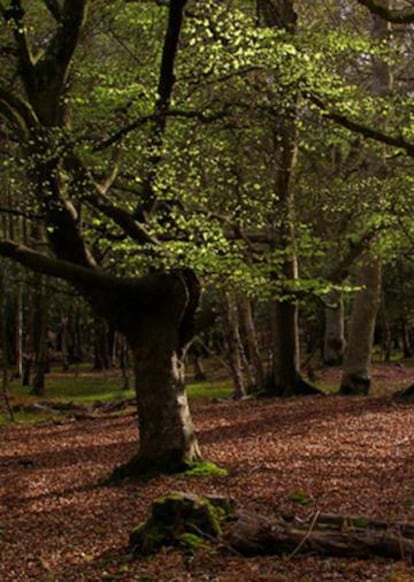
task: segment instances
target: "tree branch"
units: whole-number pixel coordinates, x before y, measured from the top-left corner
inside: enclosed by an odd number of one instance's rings
[[[215,113],[208,114],[202,111],[179,109],[171,109],[166,113],[166,117],[172,117],[186,119],[194,119],[204,123],[211,123],[225,118],[232,106],[231,104],[226,104],[222,110]],[[118,142],[125,136],[149,122],[153,122],[157,119],[157,115],[154,113],[139,118],[127,125],[96,145],[93,149],[94,152],[102,151],[106,149],[110,146]]]
[[[310,100],[321,110],[321,114],[326,118],[331,120],[345,128],[353,132],[358,133],[364,137],[394,147],[404,150],[409,156],[414,157],[414,143],[409,142],[400,136],[393,136],[381,131],[352,120],[341,114],[336,112],[329,111],[325,104],[318,97],[311,96]]]
[[[20,210],[12,208],[4,207],[0,207],[0,214],[4,214],[13,216],[22,217],[26,218],[30,220],[39,220],[43,219],[43,216],[33,213]]]
[[[49,257],[30,248],[9,240],[4,240],[0,242],[0,255],[10,259],[36,272],[62,279],[85,291],[89,289],[93,290],[98,288],[101,290],[115,293],[122,288],[136,293],[142,292],[142,300],[146,295],[150,291],[156,277],[150,275],[139,278],[120,278],[106,273],[97,269],[84,267],[67,261]]]
[[[158,245],[159,241],[153,236],[148,233],[143,225],[136,221],[130,213],[125,210],[114,205],[101,188],[96,183],[88,170],[76,155],[70,155],[65,160],[65,167],[74,172],[77,182],[81,189],[80,194],[82,200],[90,206],[109,218],[118,226],[122,229],[124,233],[132,239],[142,244],[147,243]]]
[[[158,98],[155,105],[152,133],[149,140],[149,151],[151,152],[149,162],[149,170],[143,179],[143,190],[144,204],[136,210],[137,216],[146,220],[149,214],[153,213],[157,207],[157,201],[153,189],[153,184],[161,157],[160,151],[163,142],[167,119],[167,115],[170,109],[172,92],[175,82],[175,76],[174,71],[179,42],[184,16],[184,10],[187,0],[170,0],[168,10],[168,22],[163,45],[160,72],[158,84]]]
[[[377,0],[357,0],[359,3],[368,8],[371,13],[375,14],[388,21],[397,24],[409,24],[414,22],[414,11],[412,8],[402,9],[392,9],[388,8],[381,3]]]
[[[39,68],[46,63],[54,62],[55,66],[59,66],[62,76],[64,77],[73,55],[75,49],[78,43],[80,34],[85,21],[90,0],[65,0],[61,12],[60,23],[41,60],[38,64]]]
[[[1,13],[6,22],[13,22],[13,32],[17,48],[22,77],[30,84],[34,82],[34,61],[27,36],[27,32],[23,21],[24,17],[24,10],[20,0],[11,0],[9,8],[4,7],[3,2],[1,5]]]
[[[381,228],[377,227],[362,234],[359,240],[354,243],[349,245],[349,249],[347,253],[338,264],[336,264],[326,276],[325,278],[330,282],[334,284],[340,284],[348,277],[350,268],[354,263],[368,248],[377,235]]]
[[[44,3],[47,8],[51,14],[57,22],[60,22],[62,18],[62,9],[60,5],[58,0],[44,0]]]
[[[34,128],[38,125],[38,120],[34,112],[29,103],[23,99],[14,94],[13,94],[3,87],[0,86],[0,100],[7,104],[8,108],[14,112],[14,117],[19,120],[18,125],[26,130]]]

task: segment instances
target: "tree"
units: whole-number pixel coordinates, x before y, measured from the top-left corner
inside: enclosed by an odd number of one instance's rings
[[[125,335],[134,354],[140,438],[138,454],[124,471],[130,473],[152,470],[171,471],[181,470],[201,457],[194,432],[183,383],[182,354],[194,331],[194,319],[199,297],[199,285],[196,275],[189,269],[152,273],[139,277],[109,275],[98,264],[88,244],[81,218],[81,208],[86,204],[110,219],[123,234],[128,236],[138,245],[155,243],[144,224],[156,212],[158,203],[153,190],[153,182],[166,125],[175,78],[174,69],[186,0],[173,0],[169,3],[158,85],[158,95],[151,118],[149,137],[151,155],[143,181],[140,206],[130,212],[112,203],[107,193],[113,179],[112,173],[99,183],[74,146],[71,136],[70,106],[68,97],[74,53],[87,31],[86,25],[91,4],[89,0],[66,0],[62,3],[38,2],[31,15],[25,12],[22,1],[14,1],[0,7],[4,19],[3,40],[13,38],[12,54],[16,56],[16,67],[19,83],[3,82],[0,88],[0,112],[10,131],[16,132],[24,161],[28,186],[36,193],[36,202],[42,213],[49,244],[54,256],[47,256],[10,240],[0,243],[0,253],[38,272],[62,278],[70,282],[89,302],[97,313]],[[28,31],[31,16],[36,23],[41,11],[45,17],[55,21],[51,31],[32,42]],[[41,46],[34,49],[33,42],[38,42]]]

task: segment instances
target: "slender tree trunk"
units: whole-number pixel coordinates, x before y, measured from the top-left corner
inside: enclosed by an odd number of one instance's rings
[[[80,307],[77,307],[73,318],[72,341],[73,345],[72,354],[72,360],[78,362],[82,362],[85,356],[84,343],[85,338],[84,337],[82,321],[82,311]]]
[[[94,370],[100,371],[107,370],[110,366],[110,361],[108,341],[108,328],[105,321],[100,318],[95,318],[94,325]]]
[[[324,364],[330,366],[334,366],[342,364],[345,348],[344,315],[344,309],[342,292],[338,290],[332,290],[327,297],[327,304],[325,307],[325,324],[324,343],[323,356]]]
[[[228,291],[226,294],[226,317],[227,323],[228,355],[233,379],[234,389],[233,398],[238,399],[243,398],[247,394],[244,374],[243,369],[243,361],[242,352],[243,348],[240,335],[239,318],[236,301],[233,293]]]
[[[253,370],[254,384],[255,391],[262,390],[265,385],[265,377],[263,363],[261,357],[252,307],[252,302],[246,297],[242,297],[238,304],[240,314],[240,318],[244,332],[250,364]]]
[[[31,394],[42,397],[45,393],[45,376],[48,366],[48,354],[47,337],[48,323],[47,300],[47,284],[44,276],[39,276],[36,282],[33,301],[34,315],[33,337],[34,343],[34,374],[32,382],[32,387]]]
[[[3,267],[0,267],[0,310],[1,320],[0,324],[1,330],[2,362],[2,394],[5,405],[11,421],[15,422],[15,415],[9,396],[9,385],[8,354],[9,350],[6,321],[6,310],[5,275]]]
[[[274,114],[273,134],[275,166],[275,187],[277,194],[277,200],[274,205],[273,214],[269,225],[273,242],[271,250],[281,252],[284,256],[282,263],[272,274],[273,281],[281,286],[283,294],[289,291],[283,288],[284,282],[294,282],[298,277],[294,221],[295,222],[294,172],[297,160],[298,146],[297,111],[299,95],[285,95],[286,102],[282,112]],[[317,392],[305,383],[301,377],[299,368],[298,306],[295,297],[282,300],[275,299],[271,302],[270,311],[273,346],[272,350],[273,362],[273,371],[268,388],[269,394],[288,396],[301,393],[312,393]],[[257,0],[258,20],[265,25],[281,29],[292,35],[296,32],[297,16],[293,0]]]
[[[189,351],[189,360],[193,367],[193,376],[195,381],[202,381],[206,380],[206,375],[203,364],[202,355],[202,351],[199,346],[193,343]]]
[[[62,364],[62,370],[66,373],[69,369],[69,317],[67,313],[62,309],[60,321],[61,323],[60,327],[61,337],[61,342]]]
[[[16,367],[15,374],[16,378],[22,378],[23,374],[23,327],[24,323],[23,318],[23,286],[21,282],[18,282],[16,290],[16,337],[15,341],[16,363]]]
[[[367,258],[365,262],[360,268],[357,285],[362,287],[355,297],[351,319],[348,343],[345,353],[340,393],[346,395],[367,395],[369,391],[371,382],[370,375],[370,366],[376,316],[380,304],[381,292],[381,261]]]

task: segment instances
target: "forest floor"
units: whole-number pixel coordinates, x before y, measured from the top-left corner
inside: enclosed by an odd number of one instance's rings
[[[239,507],[266,515],[294,514],[311,523],[316,511],[414,522],[414,404],[405,404],[389,397],[394,387],[414,383],[414,368],[375,367],[379,396],[372,398],[311,397],[286,400],[196,401],[192,407],[194,420],[204,456],[229,470],[228,476],[192,477],[169,476],[136,483],[129,482],[115,487],[100,484],[114,468],[135,453],[137,434],[134,407],[129,407],[117,414],[103,414],[79,420],[71,418],[34,424],[19,424],[0,427],[0,578],[1,582],[107,580],[140,581],[295,581],[371,580],[397,582],[414,581],[414,566],[402,559],[398,561],[376,558],[365,560],[311,556],[244,558],[219,545],[210,545],[191,554],[168,548],[153,557],[134,559],[127,552],[128,537],[134,526],[147,517],[152,500],[173,490],[228,495],[235,499]],[[308,500],[306,506],[296,502],[298,492]],[[323,379],[335,382],[336,370]]]

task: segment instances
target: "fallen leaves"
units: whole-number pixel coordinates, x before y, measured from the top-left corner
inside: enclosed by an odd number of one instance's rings
[[[414,569],[409,564],[380,560],[361,561],[297,556],[289,562],[273,558],[246,559],[229,554],[217,547],[198,550],[195,558],[173,550],[163,550],[159,555],[143,560],[133,560],[126,553],[128,538],[133,527],[146,516],[153,498],[173,490],[232,495],[240,507],[270,516],[282,512],[309,519],[318,511],[375,517],[387,520],[414,521],[413,406],[395,403],[388,399],[326,398],[317,397],[277,401],[269,400],[240,402],[200,403],[194,406],[194,418],[205,457],[229,469],[229,475],[197,478],[161,477],[146,483],[126,483],[118,487],[99,485],[115,466],[127,460],[136,450],[136,423],[128,410],[125,415],[84,420],[49,426],[21,426],[2,428],[0,432],[0,579],[5,582],[103,580],[220,580],[306,581],[317,580],[387,580],[391,582],[414,580]],[[293,494],[300,491],[307,495],[308,504],[297,503]]]

